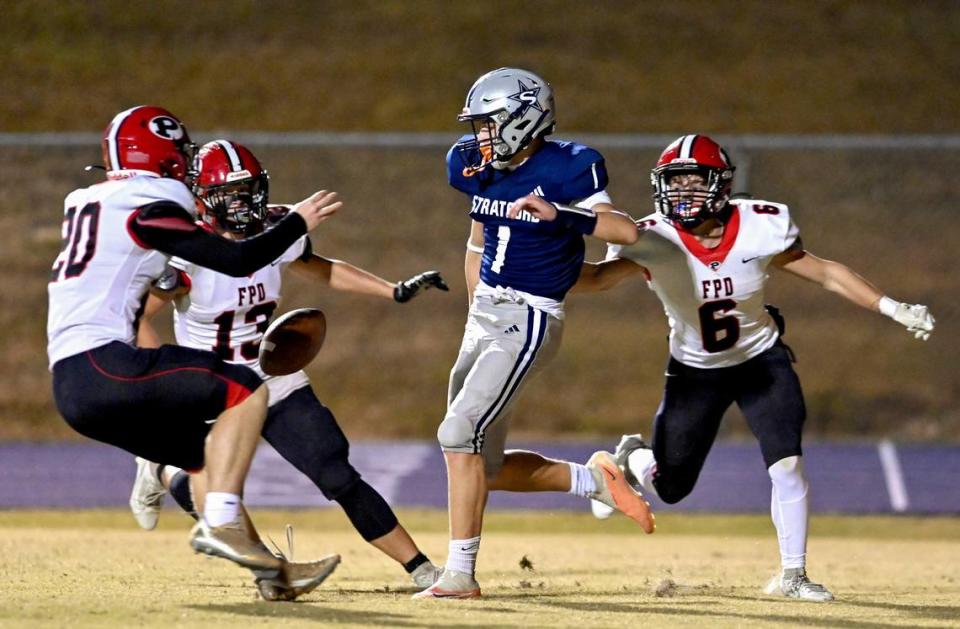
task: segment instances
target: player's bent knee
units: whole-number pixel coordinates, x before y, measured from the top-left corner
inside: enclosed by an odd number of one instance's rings
[[[315,471],[311,472],[310,477],[328,500],[337,500],[352,489],[361,479],[359,472],[344,458],[321,463]]]
[[[664,502],[668,504],[675,504],[681,501],[691,493],[696,483],[696,479],[665,479],[660,474],[653,482],[658,497]]]
[[[804,472],[803,460],[801,456],[790,456],[778,460],[768,468],[768,473],[775,487],[780,498],[784,500],[799,499],[805,495],[808,487]]]
[[[475,452],[473,444],[474,434],[474,428],[473,423],[464,418],[454,415],[448,415],[440,425],[437,432],[437,438],[443,450],[450,452],[464,452],[473,453]]]

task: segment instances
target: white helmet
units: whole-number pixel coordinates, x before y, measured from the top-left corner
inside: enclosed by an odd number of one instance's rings
[[[470,122],[473,129],[474,139],[458,143],[458,149],[472,175],[489,164],[496,168],[504,169],[511,158],[530,144],[535,138],[545,136],[553,132],[555,125],[555,106],[551,85],[531,71],[515,68],[500,68],[481,76],[473,85],[468,93],[463,111],[458,117],[458,122]]]

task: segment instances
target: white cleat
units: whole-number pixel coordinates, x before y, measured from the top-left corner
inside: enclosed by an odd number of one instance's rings
[[[628,462],[628,458],[631,453],[638,449],[650,449],[650,446],[645,442],[640,434],[635,434],[631,435],[623,435],[614,452],[614,459],[618,467],[624,472],[624,476],[631,485],[635,487],[640,486],[629,469]],[[614,513],[615,508],[597,500],[591,500],[591,510],[594,516],[598,519],[607,519]]]
[[[834,600],[834,596],[825,586],[811,581],[807,576],[804,568],[794,568],[792,569],[784,569],[782,573],[773,577],[764,590],[767,595],[775,595],[815,602],[828,602]]]
[[[598,519],[605,520],[612,516],[616,509],[597,500],[591,499],[590,505],[593,516]]]
[[[469,599],[481,597],[481,590],[479,584],[472,575],[456,571],[444,570],[438,580],[432,585],[424,590],[413,595],[412,599]]]
[[[645,533],[650,534],[654,532],[656,527],[654,515],[651,510],[648,502],[626,480],[623,472],[618,466],[610,453],[602,450],[593,454],[586,465],[593,475],[598,490],[590,497],[608,507],[619,510],[639,524]]]
[[[152,530],[157,526],[159,515],[167,490],[162,484],[157,476],[158,464],[136,457],[137,470],[129,502],[130,509],[139,526],[146,530]]]
[[[443,568],[437,567],[428,560],[415,569],[410,575],[413,581],[414,586],[420,589],[426,589],[436,583],[443,573]]]

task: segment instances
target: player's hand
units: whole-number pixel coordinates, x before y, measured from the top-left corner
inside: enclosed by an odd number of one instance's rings
[[[900,303],[894,312],[893,319],[907,328],[907,331],[914,334],[915,338],[926,341],[934,329],[935,325],[935,320],[927,306],[919,304],[912,304]]]
[[[407,280],[403,281],[397,283],[394,289],[394,299],[398,302],[403,303],[408,301],[418,294],[421,290],[425,290],[434,287],[444,291],[449,291],[448,287],[438,271],[428,271],[419,274]]]
[[[547,221],[552,221],[556,219],[558,212],[556,206],[541,197],[534,195],[528,195],[515,201],[508,211],[507,216],[511,219],[516,219],[521,211],[527,211],[536,218]]]
[[[337,212],[342,206],[342,202],[337,201],[337,193],[332,191],[320,190],[304,200],[296,204],[293,208],[293,212],[300,214],[307,225],[307,231],[312,231],[322,222]]]

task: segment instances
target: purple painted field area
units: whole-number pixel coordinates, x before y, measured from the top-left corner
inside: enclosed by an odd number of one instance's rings
[[[810,481],[813,512],[821,513],[960,513],[960,446],[819,443],[805,446],[806,467]],[[0,443],[0,508],[95,507],[125,507],[135,467],[131,456],[117,449],[93,443],[75,444]],[[358,442],[351,445],[351,461],[393,506],[446,508],[446,478],[441,454],[434,442],[395,442]],[[767,512],[769,508],[769,482],[756,444],[722,443],[715,445],[694,492],[681,503],[663,509],[673,511]],[[247,502],[254,506],[293,507],[321,507],[330,505],[304,476],[298,473],[267,446],[261,446],[246,486]],[[495,491],[490,500],[491,508],[588,510],[587,501],[565,494],[510,494]],[[534,449],[549,456],[584,462],[599,444],[510,444],[514,447]]]

